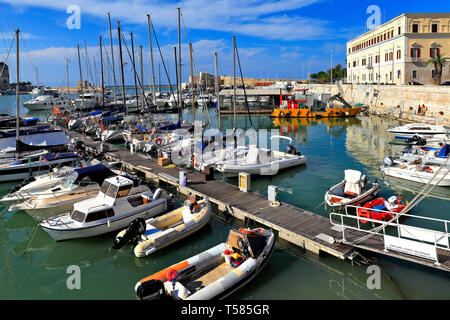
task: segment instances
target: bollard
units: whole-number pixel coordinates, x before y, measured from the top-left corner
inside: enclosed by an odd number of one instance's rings
[[[272,202],[277,202],[278,200],[278,187],[273,185],[269,185],[268,188],[268,200]]]

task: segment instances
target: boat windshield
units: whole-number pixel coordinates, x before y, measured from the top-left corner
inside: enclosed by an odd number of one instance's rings
[[[79,222],[83,222],[85,218],[85,213],[75,210],[74,210],[71,215],[71,219],[76,221]]]
[[[76,181],[78,177],[78,173],[75,171],[68,175],[63,179],[62,188],[65,189],[69,189],[75,186],[75,181]]]
[[[110,185],[110,183],[105,181],[102,185],[100,191],[101,192],[104,194],[106,194],[107,191]]]

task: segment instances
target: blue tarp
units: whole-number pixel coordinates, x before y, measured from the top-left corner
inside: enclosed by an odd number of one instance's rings
[[[137,129],[141,130],[147,132],[149,131],[145,128],[140,126],[136,126],[136,130]]]
[[[86,177],[89,177],[91,181],[97,182],[100,186],[106,178],[116,175],[113,171],[106,167],[102,164],[96,164],[98,165],[88,166],[89,167],[75,169],[74,171],[78,174],[76,179],[75,182],[77,182],[81,180]]]
[[[448,155],[450,151],[450,146],[447,144],[445,144],[441,149],[439,152],[438,157],[439,158],[446,158]]]
[[[180,119],[175,126],[175,124],[173,124],[169,125],[160,127],[159,129],[162,130],[175,130],[181,128],[181,124]]]
[[[102,113],[102,111],[94,111],[90,113],[88,114],[90,115],[97,115]]]

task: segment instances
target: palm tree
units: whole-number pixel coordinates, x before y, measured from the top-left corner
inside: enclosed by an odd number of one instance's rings
[[[433,64],[435,69],[435,80],[437,85],[440,85],[441,83],[442,72],[444,64],[446,63],[449,58],[444,58],[444,55],[442,54],[437,53],[435,57],[430,59],[427,63],[426,66],[430,65],[428,64]]]

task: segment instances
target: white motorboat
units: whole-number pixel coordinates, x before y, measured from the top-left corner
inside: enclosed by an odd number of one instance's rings
[[[82,200],[91,198],[96,196],[100,190],[100,186],[106,178],[117,175],[121,172],[109,168],[100,163],[93,166],[75,169],[58,184],[52,187],[35,194],[27,200],[10,206],[8,210],[11,211],[24,210],[38,221],[72,210],[74,203]]]
[[[380,167],[383,174],[387,176],[408,180],[424,184],[428,184],[440,186],[450,186],[450,164],[437,163],[435,160],[421,159],[423,158],[415,159],[410,157],[406,158],[394,157],[386,157]],[[443,164],[445,166],[440,169]]]
[[[202,95],[197,98],[196,97],[196,102],[199,108],[204,108],[208,107],[211,103],[211,100],[209,96],[206,95]]]
[[[29,101],[23,103],[24,107],[31,111],[44,110],[53,110],[54,108],[58,108],[68,110],[73,109],[73,105],[71,99],[65,94],[60,93],[56,93],[51,95],[42,95],[35,98]]]
[[[141,218],[134,220],[126,229],[121,231],[116,237],[114,244],[114,248],[119,249],[126,243],[130,241],[135,244],[134,253],[136,257],[145,257],[186,237],[199,230],[208,223],[212,215],[211,204],[206,198],[198,202],[193,198],[188,198],[183,206],[163,215],[150,219],[146,221]]]
[[[436,135],[443,135],[441,134],[448,135],[450,132],[450,128],[445,126],[439,125],[432,125],[421,123],[410,123],[403,126],[398,126],[387,130],[394,135],[396,139],[410,139],[414,137],[420,137],[426,139],[431,138]]]
[[[72,212],[62,214],[42,221],[39,225],[56,241],[66,240],[70,239],[91,237],[121,229],[127,226],[135,219],[140,217],[147,219],[158,215],[167,210],[168,202],[168,197],[162,196],[162,189],[157,189],[155,193],[147,191],[136,194],[130,194],[133,187],[133,181],[125,177],[117,176],[105,180],[97,196],[74,204],[74,208]]]
[[[257,175],[275,175],[280,170],[300,165],[306,164],[307,158],[296,151],[295,147],[292,146],[292,139],[288,137],[278,136],[272,136],[271,139],[278,138],[286,139],[290,141],[290,145],[285,152],[277,151],[271,149],[259,148],[252,146],[249,149],[245,157],[237,158],[217,164],[216,167],[217,171],[221,172],[226,176],[236,176],[241,172]]]
[[[200,300],[223,299],[238,291],[253,279],[263,268],[267,263],[273,251],[275,240],[274,232],[261,228],[249,230],[240,228],[239,230],[233,229],[229,232],[228,240],[186,260],[180,262],[160,271],[141,280],[135,285],[135,293],[139,299],[160,300],[166,299],[173,300]]]
[[[45,174],[51,171],[54,167],[65,166],[70,166],[79,159],[78,155],[74,153],[63,153],[55,154],[44,152],[42,152],[37,154],[25,157],[8,163],[0,164],[0,181],[6,181],[23,180],[28,178],[31,176],[35,176]]]
[[[76,108],[81,110],[90,109],[97,107],[101,102],[102,97],[101,92],[94,91],[96,92],[90,92],[84,93],[79,95],[79,97],[73,100],[73,104]]]
[[[345,178],[339,183],[328,189],[325,194],[325,203],[331,207],[344,207],[348,205],[356,205],[365,203],[376,196],[379,192],[380,186],[377,181],[370,183],[367,176],[363,175],[360,171],[348,169],[349,170],[345,170]]]

